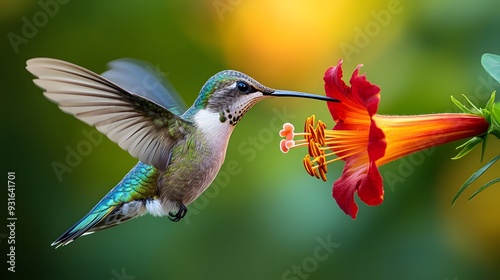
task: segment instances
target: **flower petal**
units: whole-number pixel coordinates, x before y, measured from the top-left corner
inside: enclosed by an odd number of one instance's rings
[[[383,181],[381,176],[375,163],[373,162],[368,164],[364,164],[355,168],[351,167],[351,163],[346,163],[343,174],[334,184],[332,192],[332,196],[343,211],[354,219],[355,219],[358,211],[358,207],[354,200],[354,195],[356,191],[361,200],[368,205],[373,206],[380,205],[383,201],[384,192],[383,187]]]
[[[380,205],[383,201],[384,192],[383,185],[383,181],[377,166],[376,166],[375,162],[370,162],[365,178],[362,181],[357,191],[358,196],[362,201],[368,205],[373,206]]]
[[[351,182],[349,182],[348,178],[344,178],[343,179],[344,175],[335,182],[333,188],[332,195],[341,209],[348,215],[355,219],[358,211],[358,205],[354,202],[354,198],[355,188],[351,188]]]
[[[372,120],[370,126],[368,145],[367,150],[368,150],[369,160],[370,162],[374,162],[384,156],[386,151],[387,146],[387,142],[386,137],[383,131],[379,128],[374,120]]]
[[[365,177],[367,170],[368,165],[359,166],[355,168],[352,167],[350,162],[346,162],[342,176],[335,182],[332,191],[332,195],[341,209],[348,215],[355,219],[358,211],[358,207],[354,200],[354,194],[357,190],[360,183]]]
[[[342,60],[340,60],[337,66],[329,68],[326,72],[324,78],[326,96],[338,99],[342,102],[329,102],[327,104],[334,121],[344,129],[355,129],[360,125],[369,126],[370,122],[370,117],[376,113],[380,99],[380,88],[367,80],[365,75],[358,75],[359,69],[362,65],[358,66],[350,79],[351,87],[347,86],[342,79]]]
[[[362,65],[359,65],[355,70],[350,80],[351,85],[352,95],[367,111],[370,116],[372,116],[377,112],[380,99],[380,89],[378,86],[371,83],[367,80],[365,75],[358,75],[359,69]]]

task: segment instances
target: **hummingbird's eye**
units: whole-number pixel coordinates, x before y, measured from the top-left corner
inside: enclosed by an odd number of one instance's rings
[[[247,84],[247,83],[242,81],[238,81],[236,84],[236,87],[240,93],[244,94],[248,94],[248,93],[252,92],[252,87]]]

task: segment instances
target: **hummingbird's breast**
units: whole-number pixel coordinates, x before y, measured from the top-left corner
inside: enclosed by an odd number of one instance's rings
[[[206,109],[202,109],[193,116],[193,127],[187,135],[172,147],[170,164],[159,179],[159,186],[160,200],[167,204],[171,204],[171,202],[180,202],[187,205],[193,201],[212,183],[219,171],[224,161],[229,138],[234,127],[227,122],[220,122],[220,114]]]

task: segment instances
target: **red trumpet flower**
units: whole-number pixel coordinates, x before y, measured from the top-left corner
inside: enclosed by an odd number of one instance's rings
[[[316,122],[314,116],[307,119],[305,125],[305,133],[294,133],[292,124],[286,123],[280,134],[284,138],[280,144],[282,152],[286,152],[291,148],[307,146],[309,151],[304,160],[304,165],[309,174],[326,180],[327,164],[339,160],[346,161],[342,176],[334,182],[332,194],[342,210],[355,219],[359,208],[354,200],[354,192],[358,194],[359,198],[368,205],[373,206],[382,204],[384,195],[383,182],[378,167],[386,163],[416,152],[438,145],[462,139],[486,134],[489,126],[488,122],[481,116],[463,113],[450,113],[408,116],[390,116],[377,114],[380,97],[380,88],[367,80],[365,75],[358,75],[360,65],[355,69],[350,80],[350,86],[346,85],[342,79],[342,60],[338,65],[327,70],[324,77],[326,95],[341,101],[327,103],[335,125],[331,130],[326,129],[326,125],[321,121]],[[305,138],[294,142],[293,137],[301,134]]]

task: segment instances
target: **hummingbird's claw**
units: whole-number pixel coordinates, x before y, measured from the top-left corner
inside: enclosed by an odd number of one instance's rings
[[[187,212],[187,208],[182,202],[179,207],[179,210],[174,214],[171,212],[169,212],[169,217],[168,217],[171,221],[176,222],[180,221],[186,214]]]

